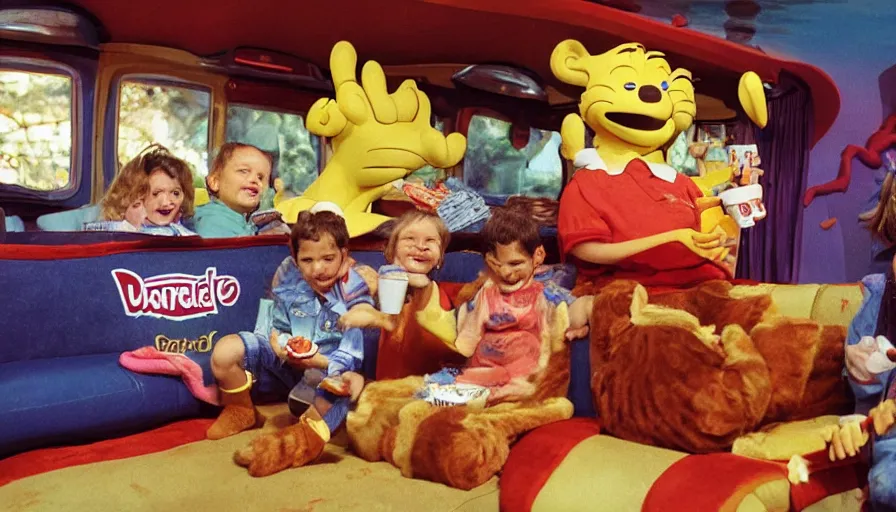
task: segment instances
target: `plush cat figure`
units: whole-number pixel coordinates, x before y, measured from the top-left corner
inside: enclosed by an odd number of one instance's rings
[[[819,325],[811,320],[787,318],[777,315],[770,296],[758,293],[737,293],[729,282],[712,281],[691,289],[648,297],[646,289],[632,281],[614,281],[595,298],[591,337],[592,391],[602,426],[611,434],[632,441],[695,453],[727,450],[738,437],[770,422],[794,420],[828,414],[841,414],[849,411],[848,394],[840,376],[840,366],[830,362],[842,359],[844,328]]]
[[[565,335],[569,322],[566,304],[553,310],[549,327],[542,334],[543,365],[528,380],[535,392],[523,401],[507,402],[479,409],[471,407],[436,407],[414,396],[425,385],[422,377],[412,376],[401,379],[376,381],[368,384],[360,396],[356,409],[348,415],[346,426],[351,446],[359,456],[371,462],[385,460],[399,468],[404,476],[439,482],[459,489],[471,489],[489,481],[505,464],[512,444],[521,434],[546,424],[570,418],[573,413],[573,405],[566,397],[570,375],[569,361],[570,351]],[[468,301],[482,285],[484,277],[459,290],[457,303]]]

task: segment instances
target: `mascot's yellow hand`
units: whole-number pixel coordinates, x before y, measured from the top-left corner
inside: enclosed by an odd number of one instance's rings
[[[729,253],[730,249],[722,246],[727,236],[722,232],[702,233],[692,229],[685,228],[674,231],[675,240],[681,243],[693,252],[699,256],[712,261],[722,261]]]
[[[371,132],[359,137],[373,141],[392,139],[391,144],[408,150],[422,159],[418,167],[428,164],[438,168],[452,167],[461,161],[466,149],[466,139],[461,133],[453,133],[446,136],[431,126],[431,104],[426,94],[419,90],[413,80],[405,80],[394,93],[388,93],[386,76],[380,64],[374,61],[368,61],[363,65],[360,84],[356,78],[357,54],[353,46],[344,40],[335,44],[330,57],[330,67],[336,92],[336,101],[321,97],[310,109],[306,119],[306,127],[311,133],[333,138],[334,149],[357,128],[366,126]],[[405,132],[398,131],[402,125],[408,127]],[[378,135],[371,135],[375,129]]]
[[[738,88],[738,97],[742,107],[750,119],[759,127],[763,128],[767,125],[768,119],[768,113],[764,87],[760,78],[755,72],[750,71],[743,74],[740,80]]]
[[[707,197],[703,197],[696,199],[696,205],[698,212],[702,212],[710,208],[716,207],[721,205],[721,199],[716,196],[709,196]]]
[[[570,161],[574,161],[577,153],[585,148],[585,140],[586,132],[584,123],[581,117],[577,114],[571,113],[564,118],[561,128],[561,138],[562,140],[560,150],[563,157]]]

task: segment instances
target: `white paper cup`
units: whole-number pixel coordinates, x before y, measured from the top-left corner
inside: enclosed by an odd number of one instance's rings
[[[721,193],[717,196],[720,198],[727,212],[736,222],[742,228],[748,228],[755,225],[755,221],[765,217],[765,213],[757,211],[754,207],[753,203],[757,201],[761,201],[763,194],[763,188],[759,185],[751,185],[729,189]]]
[[[378,298],[380,306],[380,311],[387,314],[399,314],[404,304],[409,283],[406,277],[403,279],[386,275],[378,277]]]

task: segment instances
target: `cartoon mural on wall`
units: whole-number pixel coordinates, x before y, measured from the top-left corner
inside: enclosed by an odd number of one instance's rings
[[[852,160],[857,159],[870,169],[879,169],[884,163],[883,155],[886,150],[896,145],[896,115],[891,115],[884,121],[879,129],[870,136],[863,147],[851,144],[847,145],[842,151],[837,177],[832,181],[809,188],[806,192],[803,200],[804,206],[809,206],[813,201],[817,197],[839,192],[844,192],[848,189],[852,175]]]
[[[307,116],[306,127],[313,134],[330,138],[333,154],[321,174],[300,197],[278,201],[275,197],[275,206],[289,223],[294,223],[300,211],[308,210],[318,202],[325,201],[337,204],[344,212],[350,235],[354,237],[370,232],[390,218],[369,212],[372,203],[381,198],[400,180],[428,164],[436,168],[449,168],[461,161],[466,148],[466,138],[458,133],[444,135],[431,125],[431,107],[427,95],[419,90],[413,80],[406,80],[394,93],[388,94],[384,70],[376,61],[367,61],[363,67],[360,84],[355,77],[357,55],[353,46],[344,40],[334,45],[330,58],[330,66],[336,91],[336,99],[320,98],[311,108]]]

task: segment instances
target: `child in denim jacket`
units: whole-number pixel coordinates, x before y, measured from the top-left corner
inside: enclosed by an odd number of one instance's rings
[[[289,238],[292,256],[282,262],[273,280],[274,307],[269,331],[265,328],[223,337],[212,353],[212,369],[220,387],[224,410],[208,431],[209,439],[220,439],[254,427],[259,423],[250,392],[257,398],[285,399],[288,393],[306,397],[309,407],[301,416],[298,423],[273,435],[259,437],[246,449],[240,451],[237,460],[255,476],[270,474],[292,466],[300,466],[318,458],[331,434],[345,420],[353,394],[358,394],[364,379],[358,374],[364,355],[362,330],[358,328],[343,329],[338,320],[349,310],[357,308],[374,310],[367,282],[355,270],[347,248],[349,238],[344,219],[331,211],[317,213],[301,212]],[[307,338],[320,348],[312,357],[297,359],[284,349],[288,339],[298,336]],[[288,452],[278,451],[279,460],[271,462],[267,448],[291,438]]]
[[[882,338],[874,339],[875,335],[888,334],[889,328],[879,322],[883,308],[888,308],[888,295],[892,295],[896,289],[892,274],[873,274],[863,278],[864,297],[863,302],[849,327],[845,348],[846,362],[844,371],[856,398],[856,414],[871,416],[871,422],[864,430],[860,424],[863,415],[843,422],[839,430],[833,434],[829,451],[831,460],[844,459],[858,454],[863,446],[873,437],[874,441],[871,451],[871,468],[868,481],[869,501],[872,511],[896,511],[896,430],[892,429],[896,412],[896,371],[868,367],[869,358],[876,352],[885,352],[889,341]]]

